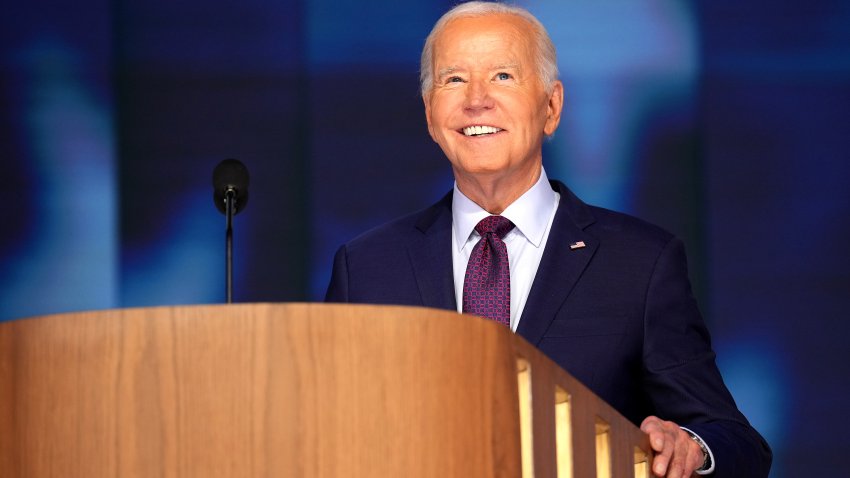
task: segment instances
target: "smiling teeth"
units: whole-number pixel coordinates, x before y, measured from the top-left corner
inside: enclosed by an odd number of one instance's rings
[[[464,136],[476,136],[480,135],[496,133],[502,130],[491,126],[471,126],[462,129]]]

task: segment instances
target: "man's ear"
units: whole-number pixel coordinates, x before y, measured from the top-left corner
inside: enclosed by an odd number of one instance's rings
[[[544,128],[544,132],[546,136],[551,136],[555,131],[559,124],[563,107],[564,97],[564,89],[561,81],[555,81],[553,85],[551,94],[549,96],[547,106],[547,119]]]

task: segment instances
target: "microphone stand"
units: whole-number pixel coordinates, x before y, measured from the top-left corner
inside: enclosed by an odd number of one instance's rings
[[[235,207],[235,192],[233,188],[228,188],[225,194],[226,237],[226,304],[232,304],[232,271],[233,267],[232,260],[233,233],[232,224]]]
[[[217,209],[226,216],[225,258],[226,264],[225,276],[226,280],[225,287],[226,303],[230,305],[233,301],[233,217],[244,209],[248,201],[248,190],[249,178],[248,171],[242,163],[235,159],[225,159],[216,166],[213,172],[213,198]]]

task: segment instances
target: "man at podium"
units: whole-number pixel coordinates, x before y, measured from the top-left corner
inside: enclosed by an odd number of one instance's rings
[[[491,2],[469,2],[451,9],[435,25],[425,43],[421,61],[421,90],[429,133],[449,160],[455,179],[454,189],[433,206],[365,233],[341,247],[336,254],[326,301],[425,306],[456,310],[499,321],[529,341],[649,434],[650,444],[657,453],[652,471],[657,475],[675,478],[693,475],[766,477],[772,460],[769,447],[738,410],[717,369],[709,336],[691,292],[682,242],[664,230],[632,217],[582,203],[562,182],[549,180],[542,164],[542,142],[558,128],[565,93],[558,76],[555,48],[542,24],[524,9]]]

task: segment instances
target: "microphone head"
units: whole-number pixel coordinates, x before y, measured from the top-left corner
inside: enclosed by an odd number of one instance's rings
[[[234,215],[245,209],[249,197],[248,193],[249,177],[248,171],[243,163],[235,159],[225,159],[216,166],[213,172],[214,201],[217,208],[221,213],[226,214],[226,208],[225,199],[228,191],[233,191],[235,200],[234,203]]]

